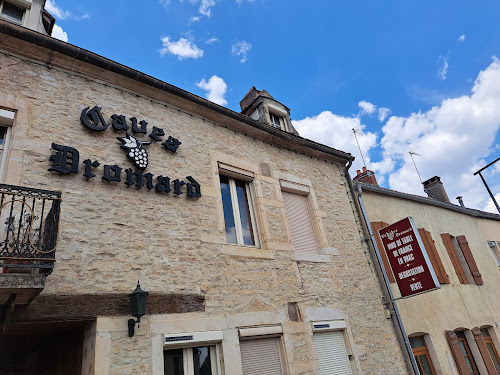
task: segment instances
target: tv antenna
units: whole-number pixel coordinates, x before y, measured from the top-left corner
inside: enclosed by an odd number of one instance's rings
[[[413,155],[420,156],[421,156],[421,155],[415,152],[411,151],[409,151],[410,156],[412,160],[418,175],[421,182],[422,184],[422,180],[417,167],[413,157]]]
[[[352,128],[352,132],[354,136],[360,152],[362,160],[363,160],[364,167],[366,168],[366,163],[362,152],[357,138],[357,134],[364,136],[364,135],[362,132],[359,128]]]

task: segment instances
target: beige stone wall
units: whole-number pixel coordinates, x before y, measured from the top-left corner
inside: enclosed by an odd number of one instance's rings
[[[283,328],[283,342],[288,374],[316,374],[318,370],[310,321],[344,319],[347,323],[346,337],[353,352],[353,363],[358,374],[405,374],[406,370],[391,321],[385,319],[378,280],[365,255],[343,173],[343,166],[276,147],[173,107],[168,101],[161,103],[97,81],[0,54],[0,106],[18,110],[14,126],[5,183],[62,191],[62,201],[59,240],[54,271],[47,279],[44,295],[59,294],[130,293],[139,277],[144,290],[165,293],[200,293],[206,297],[206,313],[145,316],[134,338],[127,337],[127,317],[98,318],[95,341],[87,346],[95,348],[95,374],[160,374],[162,370],[162,334],[208,330],[224,330],[223,369],[227,375],[240,374],[237,327],[280,323]],[[124,135],[109,128],[103,133],[89,132],[79,121],[81,109],[99,104],[107,121],[113,113],[148,121],[150,130],[154,125],[183,142],[176,154],[171,154],[156,143],[148,146],[149,160],[148,173],[182,179],[192,175],[202,186],[202,197],[198,199],[162,194],[117,183],[101,182],[103,164],[132,167],[116,137]],[[255,177],[251,185],[261,245],[257,248],[226,244],[217,165],[219,161],[253,172]],[[315,228],[322,250],[321,256],[297,260],[292,247],[279,184],[280,178],[309,186]],[[48,171],[52,142],[78,148],[81,161],[88,158],[101,162],[94,179],[83,178],[83,165],[77,175],[62,176]],[[291,322],[286,314],[288,302],[298,302],[304,322]]]
[[[437,374],[454,375],[449,362],[455,364],[444,331],[462,328],[470,329],[474,327],[491,326],[497,339],[500,335],[498,324],[500,320],[500,271],[490,251],[486,241],[497,238],[500,227],[500,222],[481,220],[461,213],[390,196],[364,191],[362,197],[370,221],[383,221],[390,224],[409,216],[413,218],[418,228],[424,228],[431,233],[434,242],[451,283],[441,285],[441,289],[406,299],[397,302],[407,334],[424,333],[429,335],[432,348],[431,353]],[[484,285],[466,284],[461,284],[439,234],[448,233],[454,236],[465,235],[483,279]],[[486,231],[498,233],[495,238],[484,237]],[[482,366],[479,353],[475,353],[479,368]],[[399,294],[396,284],[392,284],[396,298]],[[474,351],[474,343],[469,341],[469,344]]]

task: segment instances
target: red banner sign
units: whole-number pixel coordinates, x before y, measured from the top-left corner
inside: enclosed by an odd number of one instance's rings
[[[409,217],[379,230],[379,234],[384,247],[381,251],[385,250],[402,297],[408,297],[435,289],[440,288],[440,286],[427,253],[412,218]]]

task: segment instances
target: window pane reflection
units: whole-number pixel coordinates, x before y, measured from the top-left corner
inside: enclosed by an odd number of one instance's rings
[[[226,237],[228,243],[237,243],[237,238],[234,217],[233,213],[233,209],[230,190],[229,181],[228,177],[224,176],[220,176],[220,182],[223,205]]]
[[[193,348],[194,375],[212,375],[212,371],[210,353],[210,347],[207,346],[203,347],[197,347]]]
[[[164,375],[184,375],[183,356],[183,349],[175,349],[169,350],[164,351]]]
[[[248,203],[248,198],[246,192],[246,186],[244,182],[236,180],[236,187],[238,203],[240,214],[241,223],[243,235],[243,243],[246,245],[254,245],[253,231],[251,223],[251,219],[250,214]]]

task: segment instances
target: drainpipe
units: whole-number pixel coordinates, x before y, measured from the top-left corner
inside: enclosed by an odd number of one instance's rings
[[[410,374],[416,375],[420,374],[405,330],[403,324],[390,284],[387,274],[383,266],[382,260],[372,231],[371,226],[364,207],[362,199],[362,190],[360,185],[358,185],[358,194],[356,194],[352,181],[349,176],[348,170],[352,164],[352,160],[350,160],[345,167],[345,175],[353,198],[357,196],[359,201],[354,200],[354,202],[360,217],[363,217],[364,223],[362,221],[362,226],[365,233],[368,233],[372,246],[372,255],[375,254],[377,261],[375,268],[379,278],[385,281],[382,289],[384,293],[384,298],[387,302],[388,307],[391,307],[394,312],[391,317],[396,328],[396,335],[400,344],[401,348],[404,348],[403,355]]]

